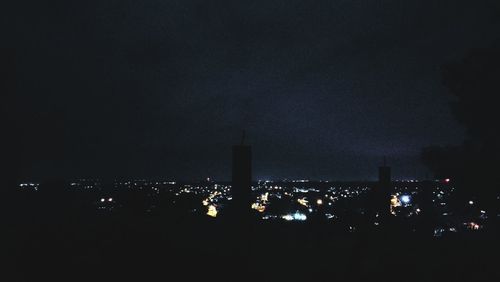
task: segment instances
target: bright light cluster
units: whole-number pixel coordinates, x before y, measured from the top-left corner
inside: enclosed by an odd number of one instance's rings
[[[297,211],[293,214],[289,214],[282,216],[282,218],[288,221],[303,221],[307,220],[307,216],[306,215],[301,213]]]
[[[216,217],[218,212],[216,208],[216,206],[212,205],[208,206],[208,208],[207,215],[211,217]]]

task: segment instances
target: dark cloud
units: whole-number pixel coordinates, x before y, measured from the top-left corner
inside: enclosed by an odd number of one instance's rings
[[[463,138],[463,131],[450,114],[448,104],[451,98],[441,84],[439,67],[449,59],[458,57],[471,47],[488,45],[494,38],[499,26],[497,1],[276,1],[180,1],[53,1],[46,3],[35,1],[11,2],[5,10],[6,49],[2,57],[14,57],[16,88],[5,111],[10,118],[16,116],[14,129],[24,142],[15,142],[26,164],[23,169],[26,176],[68,176],[93,175],[110,177],[127,175],[196,178],[209,175],[221,178],[228,177],[231,145],[238,141],[241,130],[245,128],[254,147],[256,177],[368,178],[373,176],[380,158],[386,154],[396,166],[398,176],[424,176],[418,157],[420,148],[430,144],[459,144]]]

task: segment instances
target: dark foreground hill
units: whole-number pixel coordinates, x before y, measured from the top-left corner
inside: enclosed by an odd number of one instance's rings
[[[192,219],[114,215],[54,215],[28,212],[9,216],[2,227],[4,237],[2,281],[319,281],[500,281],[500,268],[498,264],[500,245],[496,230],[439,238],[415,233],[384,229],[349,233],[342,227],[332,224],[261,222],[243,226],[218,220]]]

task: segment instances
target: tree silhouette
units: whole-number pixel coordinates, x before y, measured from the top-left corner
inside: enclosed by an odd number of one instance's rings
[[[2,97],[2,101],[0,104],[0,118],[2,122],[2,127],[0,130],[2,137],[3,144],[2,149],[2,159],[0,162],[0,173],[2,185],[2,193],[12,192],[13,187],[18,180],[20,163],[19,162],[19,158],[14,157],[20,141],[14,115],[11,115],[12,109],[12,102],[16,100],[15,89],[16,85],[15,78],[16,69],[15,60],[15,51],[10,48],[2,48],[0,51],[0,61],[2,62],[0,65],[0,97]]]
[[[496,199],[496,195],[499,191],[499,177],[496,171],[497,165],[500,160],[499,155],[499,145],[500,128],[496,125],[499,115],[497,99],[500,92],[500,41],[487,48],[470,50],[462,60],[449,63],[443,66],[442,76],[444,84],[455,99],[451,104],[452,112],[456,118],[466,129],[466,139],[460,147],[444,147],[434,146],[426,148],[422,151],[422,158],[425,164],[440,178],[448,177],[456,179],[462,189],[489,200]]]

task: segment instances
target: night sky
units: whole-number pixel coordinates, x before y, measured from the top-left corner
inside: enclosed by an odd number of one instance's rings
[[[305,178],[347,180],[374,179],[383,156],[387,156],[396,178],[424,178],[427,173],[419,158],[421,148],[430,145],[460,144],[464,138],[464,131],[451,114],[449,106],[452,97],[442,83],[440,66],[449,61],[460,60],[469,49],[487,46],[497,39],[500,25],[498,1],[347,0],[311,1],[190,1],[186,0],[122,1],[28,1],[9,3],[2,12],[3,44],[1,57],[14,80],[2,107],[14,138],[12,152],[22,176],[27,178],[74,177],[155,177],[196,180],[208,177],[225,180],[230,176],[231,145],[239,143],[243,128],[247,133],[247,142],[253,146],[254,178]]]

